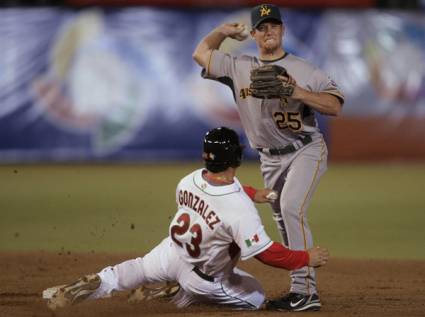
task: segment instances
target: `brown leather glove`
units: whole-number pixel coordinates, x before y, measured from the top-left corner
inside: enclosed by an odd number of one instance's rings
[[[289,97],[293,94],[295,85],[290,83],[287,81],[279,79],[277,76],[285,77],[289,79],[289,76],[285,68],[277,65],[266,65],[258,67],[252,70],[250,76],[251,82],[250,86],[251,96],[262,99],[279,99],[283,97]]]

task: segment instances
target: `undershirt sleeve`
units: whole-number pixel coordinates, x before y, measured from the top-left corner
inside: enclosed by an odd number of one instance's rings
[[[245,192],[250,198],[253,202],[254,201],[255,195],[257,191],[256,189],[250,186],[248,186],[244,185],[243,188]]]
[[[260,253],[254,256],[255,258],[265,264],[275,267],[283,268],[288,270],[292,270],[296,269],[301,268],[308,265],[309,259],[309,255],[307,251],[290,250],[279,243],[273,242],[269,248]]]

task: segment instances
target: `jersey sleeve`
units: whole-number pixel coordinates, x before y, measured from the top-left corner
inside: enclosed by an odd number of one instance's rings
[[[221,52],[217,50],[212,50],[208,63],[206,68],[202,70],[202,77],[209,79],[214,79],[226,77],[233,78],[234,69],[236,62],[236,57],[226,53]]]
[[[273,242],[267,234],[262,223],[257,211],[254,206],[248,210],[244,211],[244,216],[237,219],[231,226],[234,241],[237,243],[241,250],[241,259],[246,260],[262,252],[268,248]]]
[[[307,87],[311,89],[311,91],[316,92],[322,92],[331,94],[335,96],[340,100],[341,104],[343,104],[345,99],[343,94],[337,85],[334,80],[333,80],[323,72],[319,69],[315,69],[307,85]]]

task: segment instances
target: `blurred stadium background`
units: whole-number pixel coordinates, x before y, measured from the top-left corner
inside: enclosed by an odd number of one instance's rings
[[[126,0],[1,0],[0,16],[0,250],[101,251],[146,251],[165,235],[169,219],[174,212],[174,188],[180,177],[200,165],[201,136],[209,129],[219,125],[230,126],[243,134],[230,90],[214,82],[201,79],[199,67],[192,61],[191,54],[199,40],[214,27],[223,22],[240,21],[249,24],[249,7],[260,3],[256,1]],[[425,259],[425,1],[367,0],[336,0],[267,1],[279,5],[287,27],[284,41],[286,50],[309,60],[329,73],[340,86],[346,97],[342,116],[337,118],[319,117],[330,152],[329,170],[321,182],[310,209],[310,220],[317,243],[329,246],[334,255],[348,257],[408,258]],[[248,151],[249,162],[241,168],[241,180],[262,187],[256,152]],[[226,40],[222,49],[235,53],[255,53],[255,43]],[[268,231],[278,237],[267,206],[260,206]]]

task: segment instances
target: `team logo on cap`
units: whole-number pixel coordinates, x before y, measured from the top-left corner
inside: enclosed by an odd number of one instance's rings
[[[271,11],[272,10],[265,5],[262,5],[260,8],[260,13],[261,17],[270,15]]]

